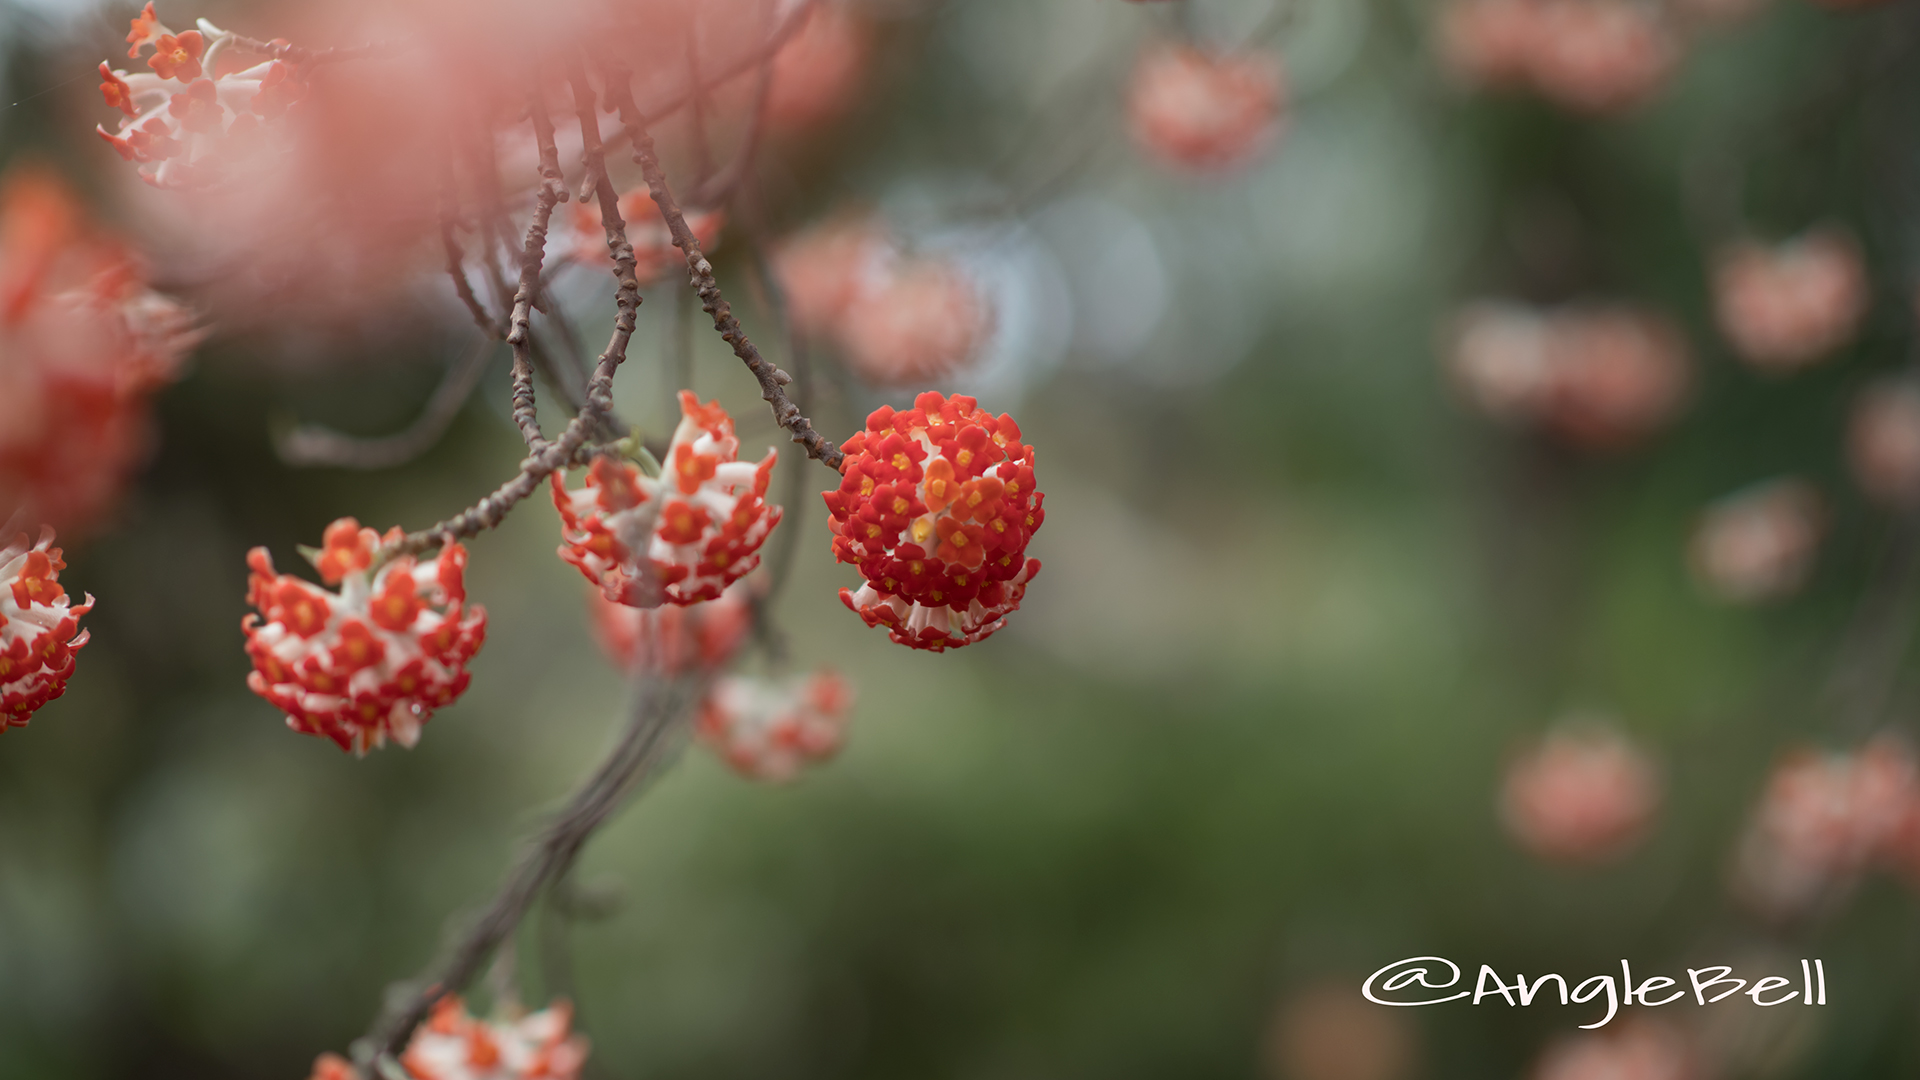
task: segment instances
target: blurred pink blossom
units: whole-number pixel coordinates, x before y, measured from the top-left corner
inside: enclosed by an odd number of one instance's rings
[[[1594,113],[1616,112],[1641,104],[1661,88],[1680,58],[1681,47],[1659,7],[1634,0],[1452,0],[1439,12],[1435,40],[1443,64],[1464,84],[1487,88],[1527,88],[1567,108]]]
[[[1851,339],[1868,304],[1867,280],[1858,247],[1846,233],[1831,227],[1812,230],[1795,239],[1770,248],[1751,241],[1738,243],[1720,254],[1713,274],[1718,322],[1740,356],[1755,367],[1767,371],[1788,371],[1818,361]]]
[[[1853,475],[1860,488],[1878,502],[1901,509],[1920,508],[1920,382],[1911,377],[1894,377],[1871,384],[1855,398],[1848,431],[1848,449]]]
[[[1454,320],[1446,347],[1447,367],[1467,397],[1494,418],[1544,428],[1568,443],[1592,450],[1615,450],[1637,443],[1672,418],[1683,402],[1688,380],[1688,358],[1684,339],[1666,318],[1626,305],[1584,305],[1542,310],[1504,302],[1480,302],[1467,306]]]
[[[1824,527],[1824,506],[1818,491],[1804,480],[1781,479],[1739,491],[1712,504],[1701,514],[1691,542],[1690,555],[1695,577],[1710,594],[1731,603],[1750,604],[1775,599],[1797,591],[1809,573]]]
[[[1155,158],[1191,171],[1218,173],[1248,164],[1276,139],[1281,130],[1285,100],[1281,69],[1277,58],[1262,53],[1244,52],[1211,54],[1186,45],[1159,45],[1142,54],[1135,67],[1127,102],[1134,141]]]
[[[1654,762],[1610,722],[1582,719],[1560,725],[1510,764],[1502,790],[1501,809],[1505,826],[1522,846],[1541,858],[1557,862],[1590,863],[1612,860],[1626,853],[1643,837],[1661,798],[1661,784]]]
[[[1901,738],[1882,734],[1854,752],[1819,752],[1803,749],[1789,754],[1775,769],[1736,852],[1735,892],[1762,913],[1779,918],[1803,913],[1837,890],[1843,890],[1871,863],[1903,864],[1907,859],[1916,816],[1920,811],[1920,776],[1911,747]]]

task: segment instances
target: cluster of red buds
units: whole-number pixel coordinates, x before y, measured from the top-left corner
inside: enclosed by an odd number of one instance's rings
[[[807,336],[832,343],[850,368],[875,386],[913,386],[950,374],[975,358],[995,326],[994,312],[971,275],[955,262],[934,254],[909,252],[877,219],[852,215],[830,220],[787,240],[773,263],[793,322]]]
[[[1540,427],[1571,444],[1593,450],[1619,449],[1638,442],[1673,418],[1686,398],[1689,363],[1685,339],[1668,320],[1651,312],[1623,305],[1584,305],[1542,310],[1504,302],[1479,302],[1466,307],[1454,320],[1444,352],[1449,371],[1466,395],[1482,410],[1497,419]]]
[[[1842,230],[1830,227],[1812,230],[1791,241],[1770,247],[1749,241],[1734,245],[1719,255],[1713,276],[1718,322],[1740,356],[1757,369],[1776,372],[1794,370],[1825,358],[1852,338],[1868,305],[1867,278],[1857,243]]]
[[[52,174],[18,169],[0,182],[0,358],[0,504],[63,530],[89,525],[113,504],[129,472],[147,451],[148,398],[178,374],[183,357],[198,339],[186,309],[147,288],[135,263],[120,245],[92,233],[77,199]]]
[[[777,681],[738,677],[726,677],[717,682],[701,706],[696,732],[719,756],[742,775],[759,780],[782,781],[795,777],[806,765],[828,759],[840,749],[853,700],[852,687],[835,672],[824,670],[809,675]]]
[[[552,475],[553,499],[563,521],[561,557],[575,566],[611,600],[636,607],[691,604],[719,597],[725,588],[760,565],[759,549],[783,513],[763,500],[778,453],[772,448],[757,465],[739,461],[733,420],[717,402],[702,405],[691,391],[681,391],[682,418],[669,446],[661,477],[648,477],[634,463],[605,454],[594,459],[582,488],[568,490],[557,472]]]
[[[1735,891],[1760,912],[1777,918],[1803,914],[1852,884],[1860,873],[1874,864],[1910,872],[1920,867],[1920,771],[1908,743],[1884,734],[1869,741],[1856,752],[1795,751],[1776,767],[1738,850],[1735,868]]]
[[[131,23],[128,57],[137,60],[148,46],[155,51],[146,59],[150,71],[133,73],[100,63],[101,89],[105,102],[122,113],[116,133],[97,125],[96,131],[126,160],[139,163],[140,175],[155,186],[176,187],[205,184],[208,162],[248,149],[267,123],[280,119],[305,91],[297,66],[274,58],[237,68],[227,53],[242,48],[234,35],[201,18],[196,29],[176,33],[157,20],[151,1]]]
[[[1190,171],[1212,173],[1230,171],[1250,163],[1273,144],[1281,132],[1286,95],[1279,61],[1271,55],[1257,52],[1208,52],[1189,45],[1166,45],[1150,48],[1137,60],[1127,98],[1130,129],[1139,147],[1158,160]]]
[[[418,1029],[399,1061],[406,1075],[417,1080],[577,1080],[590,1048],[584,1036],[571,1033],[572,1009],[565,1001],[513,1020],[484,1021],[469,1015],[459,997],[447,996],[436,1002],[429,1020]],[[366,1080],[362,1073],[344,1058],[329,1052],[316,1059],[309,1080]]]
[[[1662,796],[1658,771],[1650,758],[1611,723],[1582,721],[1560,725],[1510,764],[1502,791],[1501,808],[1504,824],[1523,847],[1543,859],[1574,863],[1593,863],[1617,858],[1632,848],[1644,835]]]
[[[1729,495],[1704,509],[1692,537],[1690,556],[1695,576],[1707,593],[1734,604],[1755,604],[1794,594],[1808,577],[1825,526],[1824,504],[1817,489],[1805,481],[1791,478],[1771,481]]]
[[[247,679],[250,689],[285,712],[290,729],[326,738],[359,756],[391,739],[411,748],[434,710],[452,703],[468,686],[467,663],[485,641],[486,614],[482,606],[467,607],[464,583],[465,548],[452,542],[424,563],[402,555],[373,568],[380,536],[347,517],[327,527],[323,548],[311,557],[325,584],[341,587],[337,594],[290,575],[277,574],[265,547],[249,552],[249,601],[257,610],[242,622],[254,668]]]
[[[1848,436],[1849,456],[1855,481],[1868,496],[1885,505],[1908,511],[1920,506],[1920,382],[1909,376],[1884,379],[1870,385],[1857,396],[1851,414]]]
[[[1035,488],[1033,447],[1021,443],[1019,427],[1009,415],[990,416],[971,397],[919,394],[912,409],[900,412],[883,405],[842,448],[847,456],[840,488],[825,493],[836,559],[857,566],[866,582],[857,592],[841,589],[842,600],[871,626],[886,626],[894,642],[937,652],[980,641],[999,629],[1018,606],[1040,563],[1025,556],[1026,545],[1044,521],[1044,495]]]
[[[1437,42],[1443,63],[1462,82],[1478,88],[1530,90],[1565,107],[1586,112],[1618,112],[1645,102],[1662,86],[1680,58],[1683,47],[1666,14],[1656,6],[1636,0],[1450,0],[1439,13]]]
[[[78,620],[94,607],[92,595],[75,607],[57,579],[64,566],[61,549],[53,546],[54,532],[44,527],[37,543],[30,543],[24,533],[0,551],[0,733],[13,726],[24,726],[39,707],[62,695],[75,665],[75,655],[88,639],[88,631],[77,631]]]

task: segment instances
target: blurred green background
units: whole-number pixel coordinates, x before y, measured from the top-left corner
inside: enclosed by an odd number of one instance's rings
[[[1621,119],[1579,119],[1529,99],[1461,95],[1435,70],[1422,3],[1309,0],[1269,42],[1287,61],[1295,100],[1277,152],[1241,177],[1198,183],[1137,160],[1120,129],[1120,86],[1134,49],[1171,25],[1161,6],[1104,0],[901,2],[873,7],[889,46],[858,113],[818,137],[771,147],[764,170],[784,228],[863,200],[926,229],[1009,228],[1072,303],[1068,336],[1014,352],[983,405],[1014,412],[1039,454],[1049,519],[1030,551],[1046,563],[1021,612],[990,642],[943,656],[901,650],[843,609],[818,503],[806,506],[798,567],[777,611],[798,664],[833,663],[861,695],[844,754],[787,787],[750,784],[695,746],[592,844],[575,878],[598,910],[567,928],[532,919],[517,950],[526,996],[543,1001],[563,933],[596,1077],[1284,1078],[1271,1033],[1290,996],[1418,954],[1568,976],[1778,955],[1824,957],[1834,1006],[1778,1016],[1734,1075],[1877,1077],[1920,1074],[1920,923],[1898,882],[1870,880],[1841,915],[1781,940],[1728,901],[1728,852],[1778,753],[1796,741],[1844,743],[1823,693],[1842,633],[1886,552],[1893,524],[1851,491],[1841,446],[1850,393],[1911,348],[1920,67],[1865,59],[1914,35],[1920,9],[1906,0],[1844,15],[1786,0],[1700,42],[1659,100]],[[557,558],[554,512],[538,498],[473,545],[470,591],[492,614],[470,692],[432,721],[420,746],[355,759],[292,733],[243,683],[244,551],[265,543],[285,565],[336,516],[417,527],[466,505],[515,467],[502,356],[445,441],[416,463],[374,474],[281,466],[269,430],[290,416],[374,435],[404,426],[466,339],[457,316],[332,329],[291,350],[269,330],[217,334],[160,400],[156,454],[105,530],[69,548],[68,588],[101,597],[69,694],[0,741],[0,1077],[294,1077],[365,1030],[387,983],[421,969],[456,916],[488,896],[522,840],[607,744],[628,691],[587,635],[582,581]],[[1687,415],[1642,450],[1593,460],[1491,427],[1461,406],[1436,363],[1435,328],[1463,297],[1552,292],[1563,268],[1580,289],[1635,297],[1678,314],[1693,344],[1696,386]],[[1857,229],[1880,291],[1870,333],[1833,364],[1769,382],[1733,365],[1714,331],[1684,173],[1705,143],[1754,147],[1748,214],[1777,231],[1834,216]],[[1587,872],[1545,867],[1517,850],[1499,828],[1494,795],[1509,750],[1577,705],[1612,710],[1664,763],[1668,796],[1650,840],[1623,863]],[[129,10],[0,5],[5,61],[0,160],[49,159],[131,230],[116,161],[85,129],[101,117],[89,77]],[[1684,544],[1700,506],[1729,490],[1788,471],[1814,478],[1830,499],[1832,527],[1806,591],[1760,611],[1716,607],[1688,580]],[[1409,1077],[1518,1076],[1583,1010],[1456,1005],[1378,1014],[1380,1030],[1413,1046]],[[745,454],[778,440],[735,360],[701,334],[695,387],[735,411]],[[648,416],[672,298],[648,300],[621,398]],[[839,436],[881,398],[828,377],[815,422]],[[1261,4],[1195,0],[1205,24],[1228,36],[1259,21]],[[205,15],[271,37],[273,9],[210,4]],[[1830,85],[1840,102],[1814,124],[1787,123]],[[738,244],[717,259],[730,287],[742,274]],[[1055,133],[1090,131],[1084,156]],[[1539,219],[1563,247],[1540,255]]]

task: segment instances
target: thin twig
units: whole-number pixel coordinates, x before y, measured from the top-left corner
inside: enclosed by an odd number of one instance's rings
[[[539,894],[571,868],[585,844],[624,802],[635,783],[663,759],[669,733],[705,692],[708,675],[672,681],[648,680],[639,685],[630,717],[615,746],[563,809],[524,850],[496,896],[423,976],[406,985],[365,1037],[353,1044],[354,1058],[366,1067],[383,1055],[398,1055],[439,998],[464,990],[480,972],[491,955],[520,922]]]
[[[713,272],[670,189],[649,133],[632,97],[628,72],[609,66],[604,70],[608,96],[617,108],[652,197],[668,226],[675,244],[684,254],[692,283],[717,331],[754,375],[777,423],[791,432],[793,441],[802,445],[810,456],[839,471],[845,458],[841,450],[814,429],[810,421],[788,397],[784,389],[792,377],[764,359],[745,334],[716,283]]]
[[[420,415],[404,431],[388,436],[371,438],[353,437],[319,425],[300,425],[276,440],[276,451],[282,460],[292,466],[329,466],[359,469],[383,469],[406,463],[424,453],[438,442],[477,386],[491,352],[488,338],[482,338],[455,360],[445,374]]]

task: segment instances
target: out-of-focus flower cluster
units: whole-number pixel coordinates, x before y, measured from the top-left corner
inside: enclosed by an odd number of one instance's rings
[[[639,608],[608,600],[598,588],[589,591],[590,625],[605,654],[623,670],[637,674],[670,675],[723,666],[736,653],[752,627],[752,609],[744,594],[746,583],[736,583],[715,599],[688,606],[666,605],[654,608]]]
[[[826,760],[840,749],[853,700],[852,688],[837,673],[825,670],[777,681],[733,676],[718,680],[701,706],[697,728],[698,736],[739,773],[752,778],[776,781],[789,780],[808,764]]]
[[[286,713],[288,726],[302,733],[326,737],[359,756],[391,739],[411,748],[434,710],[452,703],[468,686],[467,663],[485,641],[486,613],[479,605],[467,607],[464,583],[466,549],[454,542],[423,563],[406,556],[389,560],[369,574],[380,536],[348,517],[331,524],[313,560],[324,582],[341,588],[337,594],[290,575],[277,574],[265,547],[249,552],[249,602],[259,611],[242,620],[254,669],[248,676],[248,687]]]
[[[480,1020],[468,1014],[459,997],[440,998],[427,1022],[418,1029],[399,1060],[407,1075],[418,1080],[576,1080],[589,1053],[586,1037],[571,1033],[572,1009],[565,1001],[513,1020]],[[344,1058],[329,1052],[316,1059],[309,1080],[364,1080],[363,1074]]]
[[[1620,449],[1640,441],[1674,417],[1684,401],[1689,378],[1688,352],[1684,338],[1668,320],[1648,311],[1618,304],[1536,309],[1508,302],[1484,301],[1469,305],[1453,320],[1445,359],[1452,376],[1473,404],[1497,419],[1541,428],[1574,445],[1595,450]]]
[[[1794,751],[1776,766],[1735,855],[1735,891],[1759,912],[1779,919],[1805,913],[1847,889],[1864,870],[1876,865],[1900,871],[1920,884],[1920,774],[1911,745],[1894,735],[1880,735],[1851,752]]]
[[[1028,542],[1044,521],[1044,495],[1035,488],[1033,447],[1020,443],[1020,429],[1008,414],[992,417],[971,397],[919,394],[912,409],[900,413],[886,405],[869,415],[866,428],[842,444],[847,457],[840,489],[825,493],[837,561],[857,565],[866,583],[856,592],[842,588],[841,599],[871,626],[886,626],[893,641],[919,649],[939,651],[980,641],[999,629],[1018,604],[1041,563],[1024,555]]]
[[[1849,456],[1855,481],[1868,496],[1885,505],[1909,512],[1920,505],[1920,382],[1911,377],[1893,377],[1870,384],[1855,400],[1848,432]]]
[[[148,398],[177,375],[183,358],[198,339],[186,309],[147,288],[129,252],[89,229],[79,203],[54,175],[33,169],[18,169],[0,180],[0,506],[64,530],[89,526],[109,508],[148,446]]]
[[[913,386],[948,375],[972,360],[990,335],[995,315],[977,284],[959,264],[936,255],[908,252],[880,221],[865,215],[848,215],[825,222],[788,239],[773,261],[791,320],[804,335],[833,344],[847,364],[866,381],[877,386]]]
[[[24,726],[39,707],[62,694],[75,666],[75,655],[88,639],[88,631],[77,631],[77,622],[94,606],[91,594],[77,607],[59,583],[59,571],[65,568],[61,549],[53,546],[54,532],[44,527],[38,541],[30,544],[24,533],[0,550],[0,733],[9,727]]]
[[[1857,245],[1846,233],[1834,228],[1820,228],[1773,248],[1749,241],[1736,244],[1719,255],[1714,274],[1716,308],[1721,327],[1741,357],[1757,369],[1776,372],[1796,369],[1824,358],[1852,337],[1868,304],[1867,280]]]
[[[1141,55],[1134,70],[1127,103],[1131,132],[1139,146],[1156,159],[1187,170],[1205,173],[1229,171],[1248,164],[1274,143],[1280,134],[1286,100],[1281,68],[1276,57],[1260,52],[1208,52],[1190,45],[1156,45]]]
[[[1682,44],[1661,7],[1638,0],[1449,0],[1438,14],[1437,43],[1444,65],[1462,82],[1477,88],[1530,90],[1565,107],[1586,112],[1617,112],[1643,103],[1662,86],[1682,55]]]
[[[1804,480],[1785,478],[1737,491],[1703,510],[1691,541],[1690,558],[1697,581],[1714,597],[1734,604],[1753,604],[1781,598],[1797,591],[1809,575],[1824,527],[1824,504],[1817,490]]]
[[[1527,849],[1543,859],[1589,864],[1616,858],[1634,846],[1645,833],[1662,796],[1659,775],[1651,759],[1611,724],[1583,719],[1561,725],[1510,764],[1501,796],[1502,818],[1512,834]]]
[[[130,25],[128,58],[139,59],[146,48],[155,50],[145,60],[150,71],[132,72],[99,64],[104,101],[122,114],[116,133],[98,125],[97,132],[126,160],[139,163],[140,176],[160,187],[191,186],[208,182],[211,162],[249,152],[263,135],[263,125],[281,119],[306,91],[297,65],[271,58],[242,68],[232,56],[240,50],[233,36],[201,19],[196,29],[176,33],[160,22],[150,1]]]
[[[730,416],[716,403],[701,404],[691,391],[681,391],[682,418],[671,441],[661,477],[647,477],[636,464],[604,454],[594,459],[582,488],[567,490],[558,471],[552,475],[553,499],[563,521],[561,557],[575,566],[612,601],[637,607],[696,603],[720,596],[725,588],[760,565],[759,549],[783,513],[763,500],[778,453],[771,449],[757,465],[736,460],[739,445]]]

